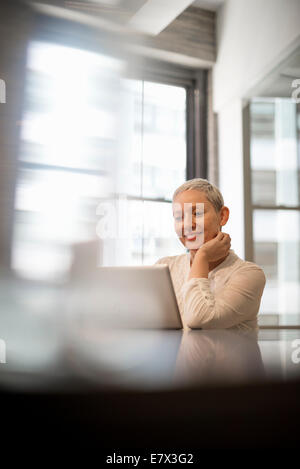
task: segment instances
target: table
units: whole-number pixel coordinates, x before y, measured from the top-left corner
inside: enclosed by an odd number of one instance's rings
[[[195,330],[187,331],[165,330],[103,330],[91,321],[79,322],[73,317],[66,318],[47,288],[43,293],[31,291],[26,295],[14,296],[14,306],[2,302],[3,309],[0,318],[0,338],[5,338],[7,363],[0,363],[0,392],[1,420],[7,441],[14,441],[16,445],[27,444],[62,444],[72,450],[76,447],[126,447],[218,448],[289,447],[298,446],[298,429],[300,413],[300,368],[298,351],[300,330],[260,330],[258,336],[229,330]],[[47,298],[45,309],[43,298]]]

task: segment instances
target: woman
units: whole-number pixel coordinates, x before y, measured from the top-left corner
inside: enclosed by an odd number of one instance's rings
[[[170,256],[160,259],[156,264],[167,264],[169,267],[184,327],[207,329],[220,328],[257,329],[257,315],[266,280],[263,270],[254,263],[240,259],[231,248],[231,239],[229,234],[223,233],[221,228],[227,223],[229,216],[229,209],[224,204],[222,193],[205,179],[197,178],[188,181],[175,190],[173,197],[173,213],[176,232],[182,244],[188,249],[189,253],[176,256]]]

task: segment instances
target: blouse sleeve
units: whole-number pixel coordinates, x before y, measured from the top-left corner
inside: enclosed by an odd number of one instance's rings
[[[168,265],[167,259],[168,258],[164,257],[156,261],[154,265],[161,264],[166,264]]]
[[[182,290],[184,306],[184,316],[187,326],[193,329],[200,328],[206,329],[217,328],[230,328],[246,320],[251,320],[255,319],[259,310],[261,298],[266,281],[265,275],[262,269],[256,266],[246,266],[232,274],[232,275],[221,291],[214,295],[210,288],[209,281],[207,278],[193,278],[189,280],[183,285]]]

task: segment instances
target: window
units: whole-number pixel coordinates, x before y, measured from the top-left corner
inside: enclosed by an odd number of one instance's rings
[[[122,141],[122,148],[119,153],[118,162],[115,173],[117,190],[116,199],[121,195],[123,199],[122,208],[116,208],[116,216],[120,219],[120,210],[126,210],[127,218],[121,223],[128,223],[128,236],[121,239],[116,235],[114,244],[110,244],[112,250],[107,249],[107,258],[103,260],[105,264],[122,264],[126,265],[145,264],[152,264],[161,256],[182,253],[183,249],[174,232],[171,203],[172,195],[177,186],[183,183],[186,177],[186,91],[184,87],[175,86],[145,81],[125,80],[123,84],[125,114],[122,119],[123,136]]]
[[[257,99],[252,102],[250,108],[251,130],[251,164],[253,219],[254,261],[261,265],[265,270],[267,281],[261,307],[261,313],[271,315],[277,325],[299,324],[300,298],[300,194],[299,175],[300,171],[299,152],[300,114],[296,104],[288,99],[279,99]]]
[[[15,270],[24,276],[42,279],[64,279],[72,260],[71,244],[96,238],[100,212],[99,205],[104,201],[112,201],[115,211],[109,217],[115,217],[115,231],[111,237],[103,240],[103,256],[100,262],[106,265],[153,264],[160,256],[182,252],[182,248],[174,233],[171,206],[171,197],[174,189],[186,179],[186,87],[140,80],[128,80],[124,74],[124,62],[106,55],[36,40],[31,45],[29,53],[15,204],[15,219],[12,262]],[[126,225],[125,235],[119,236],[121,223]]]
[[[14,269],[22,275],[44,279],[63,279],[71,264],[71,244],[95,237],[97,199],[106,194],[109,190],[113,159],[117,146],[117,130],[116,115],[120,76],[122,64],[119,60],[103,55],[44,42],[32,42],[29,52],[20,148],[15,205],[15,217],[12,264]]]

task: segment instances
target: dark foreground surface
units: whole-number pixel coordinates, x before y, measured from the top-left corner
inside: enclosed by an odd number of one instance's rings
[[[299,443],[300,399],[300,365],[297,361],[297,330],[281,331],[264,330],[259,332],[258,337],[226,331],[98,331],[94,329],[57,340],[54,345],[41,341],[39,345],[32,343],[31,347],[42,347],[38,356],[38,349],[28,356],[18,341],[18,353],[12,346],[7,352],[7,363],[1,363],[0,371],[1,439],[4,448],[11,447],[16,454],[20,448],[60,449],[74,452],[92,447],[102,454],[128,448],[152,448],[161,453],[168,448],[178,451],[183,448],[199,450],[203,449],[296,448]]]

